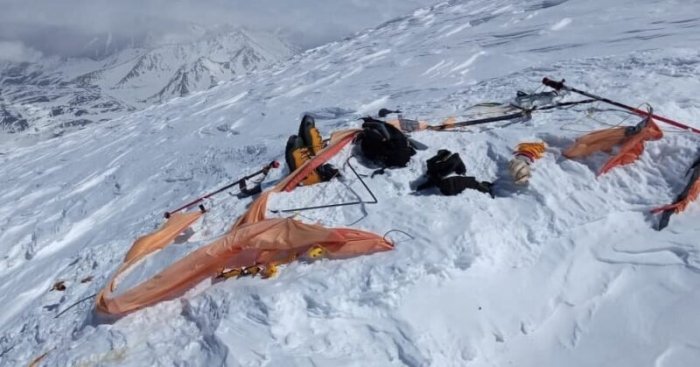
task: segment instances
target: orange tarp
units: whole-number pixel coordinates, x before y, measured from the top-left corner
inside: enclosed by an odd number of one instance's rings
[[[639,131],[629,135],[627,127],[618,127],[606,129],[590,133],[576,140],[575,144],[562,153],[564,156],[570,159],[584,157],[600,151],[611,153],[616,146],[620,145],[620,149],[616,155],[607,161],[597,175],[601,175],[618,166],[632,163],[637,160],[644,150],[644,145],[645,141],[658,140],[663,137],[663,133],[654,120],[648,117]]]
[[[127,254],[123,263],[97,297],[95,306],[99,312],[111,315],[122,315],[181,295],[201,281],[217,275],[225,268],[239,268],[264,264],[280,264],[292,261],[314,246],[322,246],[328,258],[344,258],[393,249],[393,245],[380,236],[366,231],[344,228],[326,228],[319,225],[306,224],[289,218],[277,219],[265,219],[267,197],[271,192],[290,191],[313,169],[326,162],[353,139],[359,130],[340,131],[332,136],[330,144],[315,157],[300,167],[270,190],[262,194],[240,218],[229,232],[214,242],[197,250],[171,265],[153,277],[126,291],[117,296],[113,294],[118,276],[147,255],[172,243],[176,236],[187,228],[203,214],[198,213],[174,213],[160,229],[137,240]]]
[[[242,224],[258,221],[264,219],[267,208],[267,201],[270,193],[285,191],[289,192],[298,186],[300,182],[304,180],[312,170],[322,165],[330,159],[355,138],[361,129],[350,129],[337,132],[332,135],[328,146],[322,150],[310,160],[306,162],[272,188],[261,194],[255,202],[253,202],[245,214],[239,217],[232,228],[233,229]]]
[[[689,181],[682,193],[678,197],[674,203],[657,208],[652,210],[652,213],[657,213],[672,210],[676,213],[679,213],[685,210],[689,204],[697,199],[700,195],[700,158],[690,167],[691,176]]]
[[[700,178],[689,184],[688,195],[684,197],[680,200],[672,204],[653,209],[651,213],[656,213],[673,209],[674,213],[679,213],[685,210],[689,204],[697,199],[700,195]]]
[[[128,265],[134,259],[141,258],[154,251],[164,248],[175,240],[176,237],[189,227],[204,214],[199,211],[195,212],[172,214],[159,230],[150,234],[141,237],[135,241],[131,248],[126,254],[124,263]]]
[[[289,218],[276,218],[243,225],[209,245],[199,249],[173,264],[152,278],[113,298],[112,287],[107,287],[100,293],[97,305],[98,310],[107,314],[120,315],[166,300],[180,296],[199,282],[217,275],[225,268],[241,268],[259,264],[286,263],[302,255],[313,246],[321,246],[325,248],[329,258],[341,258],[392,249],[391,246],[378,236],[365,231],[342,229],[330,229],[317,225],[305,224]]]

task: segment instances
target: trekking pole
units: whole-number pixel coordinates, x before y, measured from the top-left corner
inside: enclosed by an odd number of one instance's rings
[[[166,212],[164,215],[166,219],[175,213],[188,208],[196,204],[200,203],[204,200],[210,197],[220,193],[234,186],[242,184],[247,180],[261,174],[267,174],[270,169],[279,167],[279,163],[277,161],[273,161],[266,165],[261,169],[238,180],[215,191],[214,191],[185,204],[178,208],[174,210]],[[203,213],[205,210],[203,205],[198,206]]]
[[[549,110],[559,108],[572,106],[576,105],[585,104],[596,102],[598,102],[598,100],[594,99],[587,99],[578,101],[561,102],[550,105],[542,106],[538,106],[533,109],[537,111]]]
[[[515,113],[501,116],[491,117],[479,119],[463,121],[450,124],[446,124],[434,126],[428,126],[427,130],[437,131],[441,131],[457,127],[462,127],[494,122],[509,120],[519,118],[530,118],[530,110],[523,109]]]
[[[494,122],[510,120],[520,118],[530,118],[533,111],[541,111],[570,106],[590,103],[597,102],[597,99],[585,99],[585,100],[565,102],[556,103],[551,105],[541,106],[537,106],[530,108],[525,108],[513,104],[510,106],[519,110],[519,111],[511,114],[499,116],[463,121],[450,124],[446,124],[434,126],[428,126],[426,130],[441,131],[457,127],[463,127]]]
[[[545,77],[542,81],[543,84],[556,90],[564,90],[574,92],[593,99],[610,104],[614,106],[622,108],[632,112],[643,117],[650,116],[658,120],[682,129],[700,134],[700,130],[665,117],[643,111],[634,107],[602,97],[568,86],[564,84],[565,80],[555,81]]]

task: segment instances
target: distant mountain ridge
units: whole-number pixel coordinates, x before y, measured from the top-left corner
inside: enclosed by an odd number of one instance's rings
[[[205,33],[193,42],[161,45],[153,48],[143,47],[124,49],[100,60],[86,59],[45,59],[37,63],[0,63],[0,130],[13,133],[25,131],[40,132],[50,130],[60,133],[63,129],[111,119],[132,111],[216,86],[219,82],[228,80],[290,57],[296,49],[274,35],[241,29],[234,29],[218,34]]]

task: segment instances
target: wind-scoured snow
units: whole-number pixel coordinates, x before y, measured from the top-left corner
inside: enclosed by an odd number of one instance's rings
[[[404,116],[438,123],[446,117],[467,117],[469,105],[486,101],[509,102],[518,90],[537,91],[541,77],[566,78],[567,84],[636,106],[649,102],[657,113],[700,127],[700,5],[684,1],[585,1],[479,0],[448,2],[420,10],[348,39],[314,49],[253,75],[29,147],[4,143],[0,150],[0,300],[5,306],[0,316],[0,365],[24,365],[47,352],[40,365],[341,366],[692,366],[700,363],[700,320],[694,313],[700,306],[700,203],[694,203],[661,233],[648,209],[671,202],[686,184],[685,171],[699,153],[700,136],[665,126],[664,139],[648,143],[639,161],[596,178],[596,173],[608,157],[601,154],[577,161],[564,159],[560,153],[579,135],[614,124],[635,124],[638,118],[608,111],[587,115],[585,107],[538,113],[527,123],[486,125],[459,132],[416,132],[411,137],[431,147],[418,153],[408,166],[366,180],[380,203],[301,212],[295,218],[328,226],[349,226],[387,234],[397,243],[394,251],[339,261],[296,262],[283,267],[275,279],[250,278],[201,284],[183,297],[141,310],[116,321],[96,318],[91,299],[54,318],[75,302],[99,291],[136,238],[160,226],[163,212],[256,170],[273,159],[283,160],[284,145],[305,112],[314,114],[322,134],[359,124],[357,118],[383,107],[402,109]],[[496,182],[496,199],[472,190],[451,198],[429,193],[413,194],[410,184],[424,173],[426,160],[442,148],[460,153],[470,176]],[[210,210],[188,241],[154,256],[146,267],[159,267],[224,233],[250,202],[224,193],[204,202]],[[268,209],[283,209],[370,198],[347,168],[342,182],[334,181],[272,196]],[[547,154],[536,162],[528,188],[511,185],[506,166],[518,142],[541,139],[548,144]],[[288,172],[282,168],[267,177],[267,188]],[[350,151],[346,150],[332,161],[341,168]],[[351,163],[364,174],[373,170],[352,158]],[[59,280],[65,281],[66,291],[48,291]],[[145,276],[149,269],[141,268],[126,277]]]

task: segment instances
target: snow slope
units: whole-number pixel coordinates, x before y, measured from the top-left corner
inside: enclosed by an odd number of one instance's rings
[[[135,238],[162,224],[162,213],[197,195],[219,187],[282,156],[284,145],[303,112],[314,113],[322,133],[358,125],[356,118],[382,107],[400,107],[405,115],[437,122],[448,116],[465,116],[467,106],[484,101],[508,101],[518,89],[535,90],[543,76],[566,77],[569,84],[631,104],[652,103],[657,112],[700,127],[700,51],[700,4],[679,1],[551,1],[481,0],[443,3],[390,22],[352,38],[312,50],[262,72],[30,147],[0,147],[0,250],[0,301],[6,306],[0,316],[2,366],[23,365],[48,351],[41,365],[341,366],[596,366],[691,366],[700,363],[700,319],[693,314],[700,304],[699,204],[694,203],[662,232],[653,231],[648,209],[671,201],[685,184],[684,172],[697,155],[700,137],[668,128],[663,140],[649,143],[639,162],[595,179],[595,173],[606,158],[602,154],[580,161],[563,160],[560,152],[582,133],[620,122],[624,115],[607,112],[588,119],[581,109],[539,113],[528,123],[477,128],[464,132],[420,132],[412,136],[431,148],[418,154],[407,168],[390,171],[367,182],[380,200],[376,205],[301,212],[298,219],[330,226],[351,226],[382,233],[396,228],[413,235],[389,234],[397,243],[395,251],[347,260],[292,263],[273,280],[246,279],[201,285],[182,298],[153,306],[110,323],[93,316],[93,303],[85,302],[54,319],[59,312],[102,287]],[[497,182],[497,199],[470,190],[456,197],[412,194],[409,184],[423,173],[425,160],[442,147],[461,153],[470,175]],[[248,204],[224,194],[206,203],[211,210],[189,241],[153,258],[162,262],[221,235]],[[536,163],[530,187],[518,189],[508,183],[507,163],[517,142],[541,138],[549,144],[548,154]],[[270,210],[354,198],[342,183],[331,182],[272,197]],[[360,195],[364,195],[357,181],[346,171],[348,184]],[[65,280],[66,292],[48,291],[57,280]],[[287,172],[277,170],[268,179],[269,186]]]

